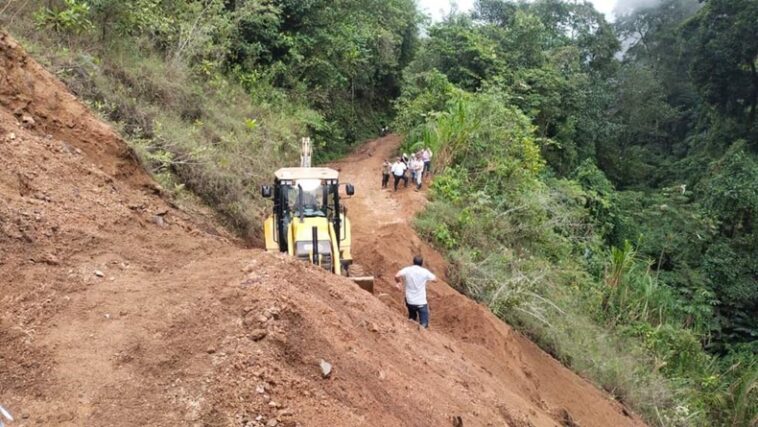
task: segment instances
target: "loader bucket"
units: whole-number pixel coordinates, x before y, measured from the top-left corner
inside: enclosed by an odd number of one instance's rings
[[[374,282],[374,276],[361,276],[359,277],[350,277],[350,279],[356,283],[359,287],[373,294]]]

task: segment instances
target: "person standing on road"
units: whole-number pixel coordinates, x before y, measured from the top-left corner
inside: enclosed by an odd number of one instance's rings
[[[410,173],[411,181],[415,184],[416,180],[417,166],[417,158],[415,154],[412,154],[407,164],[408,165],[408,169]]]
[[[402,156],[402,160],[406,167],[406,169],[402,179],[403,179],[404,183],[404,188],[407,188],[408,184],[409,176],[411,173],[410,163],[411,159],[409,155],[407,153],[403,153]]]
[[[421,158],[421,154],[417,154],[411,162],[411,168],[413,172],[414,179],[416,186],[416,191],[419,191],[421,189],[423,177],[424,169],[424,164]]]
[[[437,282],[437,277],[423,266],[423,259],[420,255],[413,258],[413,265],[400,270],[395,276],[396,287],[402,290],[401,284],[404,285],[405,301],[408,312],[409,319],[416,321],[425,328],[428,328],[429,322],[429,311],[426,292],[426,286],[428,282]]]
[[[425,147],[422,152],[422,159],[424,166],[423,170],[425,175],[426,174],[430,174],[431,172],[431,165],[432,151],[428,148],[430,147]]]
[[[386,189],[388,185],[390,175],[392,167],[392,164],[387,159],[383,161],[382,170],[382,184],[381,188]]]
[[[407,187],[407,179],[405,176],[405,172],[407,168],[406,164],[402,160],[399,156],[394,164],[393,162],[391,170],[394,180],[393,187],[394,185],[394,191],[397,191],[398,184],[401,179],[405,180]]]

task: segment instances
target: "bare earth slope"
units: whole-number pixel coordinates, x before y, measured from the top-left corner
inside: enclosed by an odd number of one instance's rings
[[[385,279],[417,249],[427,255],[436,271],[444,271],[443,260],[417,239],[404,219],[423,204],[422,193],[405,193],[396,199],[375,190],[376,160],[397,146],[393,137],[372,142],[342,165],[346,176],[360,186],[361,195],[350,201],[361,261],[384,275],[378,287],[384,295],[373,297],[346,280],[289,259],[243,248],[213,225],[172,207],[157,194],[156,186],[135,161],[121,138],[93,116],[52,76],[30,59],[10,37],[0,32],[0,402],[18,418],[13,425],[125,425],[446,426],[459,416],[465,426],[641,425],[640,421],[581,378],[576,376],[478,306],[443,284],[432,290],[433,328],[424,332],[404,319],[398,296]],[[334,365],[330,378],[322,378],[318,362],[323,358]],[[386,243],[402,235],[399,248]]]

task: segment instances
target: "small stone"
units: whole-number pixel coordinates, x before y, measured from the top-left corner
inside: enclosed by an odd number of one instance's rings
[[[319,363],[322,375],[323,378],[327,378],[331,375],[332,369],[332,364],[322,359],[321,359]]]
[[[375,323],[370,323],[369,326],[369,330],[372,332],[378,332],[378,328]]]
[[[8,139],[11,140],[11,141],[16,139],[16,134],[12,132],[8,135]]]
[[[267,404],[271,407],[277,407],[279,406],[275,401],[271,401]]]
[[[53,254],[47,254],[42,260],[42,262],[49,265],[56,266],[60,264],[60,262],[58,258]]]
[[[290,416],[294,415],[294,413],[291,409],[287,408],[286,408],[279,410],[277,414],[278,417],[283,417]]]
[[[112,316],[108,313],[107,313],[103,316],[107,319],[110,319],[111,317]]]
[[[166,227],[166,223],[162,215],[156,215],[154,217],[153,215],[152,221],[153,223],[162,228]]]
[[[278,425],[278,421],[275,419],[271,419],[267,422],[266,426],[269,427],[274,427]]]
[[[212,354],[216,352],[216,348],[212,346],[208,347],[206,351],[208,354]]]
[[[249,337],[254,341],[259,341],[266,337],[267,333],[268,332],[264,329],[256,329],[251,332],[251,333]]]
[[[95,270],[94,272],[95,276],[100,277],[101,277],[101,278],[105,276],[103,272],[99,270]]]
[[[265,392],[265,387],[262,385],[257,385],[256,388],[256,392],[259,394],[264,394]]]
[[[27,126],[34,126],[35,124],[35,120],[29,115],[23,115],[22,118],[22,123]]]

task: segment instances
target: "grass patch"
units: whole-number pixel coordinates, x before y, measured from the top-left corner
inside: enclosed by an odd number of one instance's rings
[[[16,28],[15,35],[34,57],[65,82],[73,92],[103,118],[115,126],[134,149],[146,168],[168,193],[181,197],[183,192],[192,192],[217,211],[226,224],[249,243],[258,243],[265,201],[258,196],[259,185],[270,181],[276,167],[297,163],[300,138],[324,123],[321,115],[298,101],[290,99],[283,91],[258,81],[255,88],[246,87],[232,78],[218,73],[199,74],[177,61],[167,61],[148,47],[148,42],[112,45],[108,49],[94,50],[85,43],[75,43],[22,28]]]

